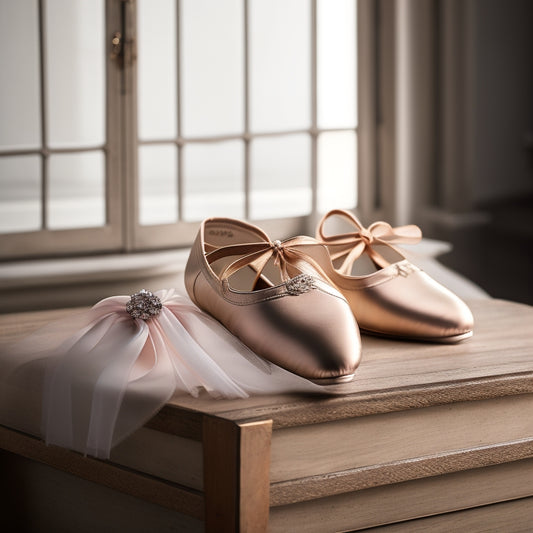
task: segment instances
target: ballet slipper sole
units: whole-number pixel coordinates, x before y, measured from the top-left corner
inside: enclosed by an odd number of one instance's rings
[[[438,344],[456,344],[473,336],[473,331],[470,331],[455,335],[443,337],[416,337],[395,335],[363,329],[360,329],[361,334],[393,340],[397,340],[413,342],[424,342]]]
[[[314,379],[306,378],[311,382],[318,385],[323,386],[334,385],[346,383],[353,381],[355,374],[350,374],[346,375],[332,378],[320,378]]]

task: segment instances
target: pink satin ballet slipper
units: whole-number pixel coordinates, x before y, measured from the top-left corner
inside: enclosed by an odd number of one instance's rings
[[[362,332],[383,336],[443,343],[456,343],[473,335],[473,319],[471,311],[463,301],[416,266],[408,261],[392,243],[414,244],[421,240],[421,231],[417,226],[411,225],[393,228],[386,222],[376,222],[366,229],[350,211],[336,209],[327,213],[318,224],[316,237],[328,246],[330,260],[321,264],[329,280],[347,299]],[[345,233],[326,235],[324,229],[325,223],[335,217],[340,218],[337,222],[347,221],[354,230]]]
[[[213,316],[257,354],[291,372],[321,385],[340,383],[352,380],[360,359],[361,346],[358,328],[346,299],[322,277],[318,264],[308,255],[310,249],[321,248],[316,254],[328,257],[326,248],[311,237],[297,237],[281,242],[272,240],[259,228],[242,221],[225,218],[210,218],[203,222],[191,250],[185,273],[185,285],[190,297],[199,307]]]

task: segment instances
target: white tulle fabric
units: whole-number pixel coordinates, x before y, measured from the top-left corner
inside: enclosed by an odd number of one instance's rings
[[[131,318],[125,309],[130,296],[114,296],[101,301],[91,309],[46,326],[0,354],[0,377],[2,384],[0,395],[0,422],[23,430],[41,434],[46,442],[102,458],[108,458],[112,447],[144,424],[177,392],[186,392],[196,397],[203,388],[212,398],[242,398],[252,394],[267,394],[289,392],[321,392],[321,388],[258,357],[216,321],[201,311],[187,298],[172,290],[164,290],[153,293],[162,301],[163,308],[159,316],[146,321]]]

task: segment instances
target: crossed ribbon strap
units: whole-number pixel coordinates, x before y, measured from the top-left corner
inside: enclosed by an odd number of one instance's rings
[[[337,269],[341,274],[349,275],[353,264],[363,253],[367,253],[373,262],[383,268],[389,264],[372,246],[377,244],[386,245],[397,251],[393,244],[417,244],[422,237],[421,229],[415,225],[406,225],[393,228],[390,224],[382,221],[373,222],[367,229],[351,212],[343,210],[333,210],[323,217],[318,227],[317,233],[323,241],[329,248],[332,261],[345,257],[341,266]],[[352,223],[357,228],[354,232],[330,235],[324,235],[324,225],[327,219],[334,215],[338,215]]]
[[[322,267],[303,249],[312,246],[323,246],[323,244],[310,237],[298,236],[282,242],[278,240],[230,245],[217,248],[207,253],[206,258],[210,264],[224,257],[241,256],[224,268],[220,275],[220,280],[225,280],[243,268],[250,267],[256,272],[253,286],[255,286],[268,262],[273,259],[274,265],[280,270],[282,281],[288,281],[292,277],[288,272],[290,265],[301,272],[301,262],[312,265],[315,270],[322,273]]]

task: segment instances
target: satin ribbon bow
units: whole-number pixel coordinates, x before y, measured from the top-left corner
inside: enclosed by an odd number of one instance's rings
[[[280,270],[282,281],[288,281],[292,277],[289,271],[291,266],[300,273],[304,263],[310,265],[318,272],[322,272],[320,265],[302,249],[311,246],[323,246],[323,244],[310,237],[300,236],[283,241],[275,240],[224,246],[209,252],[206,256],[210,264],[224,257],[241,256],[224,268],[220,275],[220,280],[225,280],[243,268],[250,267],[256,272],[253,287],[258,282],[268,262],[272,259],[274,264]]]
[[[318,227],[318,235],[329,248],[332,261],[346,256],[343,263],[337,270],[341,273],[346,275],[350,273],[353,264],[363,253],[367,253],[374,262],[382,267],[387,266],[388,262],[372,247],[376,245],[386,245],[397,251],[393,244],[417,244],[422,237],[421,229],[415,225],[406,225],[392,228],[390,224],[382,221],[374,222],[366,229],[352,213],[342,210],[334,210],[324,217]],[[338,215],[348,220],[358,229],[353,232],[330,235],[324,235],[324,222],[332,215]]]

